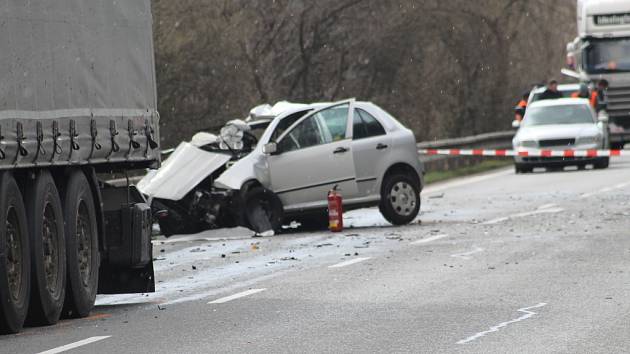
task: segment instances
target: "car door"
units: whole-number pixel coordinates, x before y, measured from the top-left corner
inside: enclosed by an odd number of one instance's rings
[[[353,158],[349,136],[349,111],[350,104],[346,102],[316,111],[302,118],[287,129],[278,140],[276,153],[267,157],[271,189],[280,197],[286,210],[319,208],[327,206],[327,192],[337,185],[344,197],[354,197],[356,193],[356,188]]]
[[[381,122],[372,114],[365,109],[356,106],[353,110],[352,144],[351,142],[355,170],[357,189],[357,197],[372,199],[380,197],[380,191],[377,190],[378,182],[387,166],[385,166],[392,149],[391,144],[391,138],[386,132]]]

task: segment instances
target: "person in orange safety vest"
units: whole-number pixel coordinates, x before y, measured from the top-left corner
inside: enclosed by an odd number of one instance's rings
[[[518,121],[522,121],[523,118],[525,114],[526,109],[529,96],[529,93],[524,93],[521,100],[518,102],[515,108],[515,120]]]
[[[605,105],[606,101],[606,92],[608,88],[608,81],[604,79],[598,81],[597,87],[598,88],[591,93],[590,102],[593,108],[598,112],[603,109],[602,105]]]
[[[579,91],[572,93],[571,96],[573,98],[581,98],[590,99],[591,97],[590,91],[588,87],[585,83],[581,83],[580,86]]]

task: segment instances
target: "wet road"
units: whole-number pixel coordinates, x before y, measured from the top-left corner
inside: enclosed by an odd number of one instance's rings
[[[220,230],[197,235],[155,241],[154,253],[158,291],[154,294],[101,296],[91,318],[61,322],[58,326],[27,328],[20,335],[0,337],[0,353],[29,353],[65,349],[78,353],[336,352],[591,353],[630,352],[630,159],[615,159],[608,170],[571,171],[517,175],[508,169],[427,187],[423,193],[422,213],[415,224],[403,227],[390,227],[373,208],[349,213],[346,222],[354,226],[337,235],[326,232],[290,232],[270,238],[252,238],[247,230]]]

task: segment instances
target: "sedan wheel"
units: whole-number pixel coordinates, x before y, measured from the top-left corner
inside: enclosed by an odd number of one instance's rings
[[[414,220],[419,211],[420,205],[419,189],[411,178],[406,175],[401,174],[388,177],[384,182],[379,209],[386,220],[395,225],[402,225],[407,224]]]

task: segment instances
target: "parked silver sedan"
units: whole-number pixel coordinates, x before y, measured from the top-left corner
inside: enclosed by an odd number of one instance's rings
[[[243,124],[234,124],[213,142],[213,137],[206,134],[207,146],[182,143],[159,171],[145,178],[138,187],[164,209],[171,209],[158,217],[164,233],[190,233],[206,228],[225,226],[225,220],[236,220],[236,224],[249,227],[259,233],[278,230],[282,223],[296,219],[304,224],[326,225],[327,193],[336,186],[343,196],[344,210],[377,205],[385,219],[396,225],[409,223],[417,216],[420,206],[420,194],[423,184],[423,168],[418,156],[415,135],[388,113],[373,103],[346,100],[334,103],[296,104],[283,103],[276,108],[273,118],[249,152],[235,152],[234,146],[248,146],[235,140],[252,135],[246,131],[238,133]],[[199,166],[209,166],[213,160],[216,167],[204,169],[200,175]],[[188,225],[200,225],[191,229]]]
[[[537,101],[528,107],[526,114],[513,141],[514,150],[542,149],[561,150],[576,149],[580,150],[593,149],[607,149],[609,145],[606,115],[598,118],[587,99],[564,98],[562,99]],[[607,168],[609,164],[609,157],[590,158],[586,157],[524,157],[516,156],[515,161],[515,169],[517,173],[530,172],[536,167],[563,167],[569,165],[576,165],[580,168],[584,168],[587,164],[592,164],[596,168]]]

